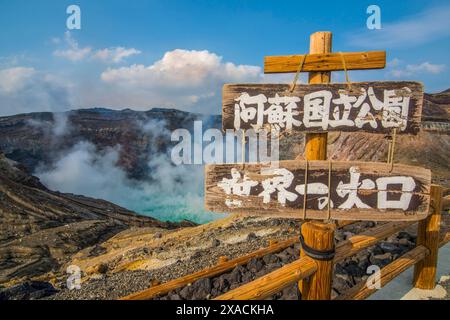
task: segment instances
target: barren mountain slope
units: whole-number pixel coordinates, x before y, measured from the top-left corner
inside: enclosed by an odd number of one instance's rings
[[[0,153],[0,283],[22,279],[27,279],[53,271],[58,271],[60,265],[69,259],[71,255],[86,247],[100,243],[117,233],[132,226],[139,227],[154,227],[166,229],[192,225],[188,222],[178,224],[162,222],[148,217],[139,216],[130,211],[103,200],[50,191],[43,186],[36,177],[30,176],[16,163]]]
[[[101,108],[94,108],[69,111],[64,113],[38,112],[4,117],[0,117],[0,148],[8,158],[18,161],[26,167],[30,172],[34,172],[39,165],[50,165],[55,160],[81,141],[92,143],[100,151],[104,150],[109,147],[120,146],[119,164],[131,178],[143,180],[148,177],[149,170],[148,163],[152,157],[162,152],[166,152],[171,143],[170,138],[170,132],[178,128],[192,129],[194,121],[202,119],[204,128],[220,126],[220,116],[207,116],[171,109],[162,109],[154,108],[145,112],[126,109],[119,111]]]

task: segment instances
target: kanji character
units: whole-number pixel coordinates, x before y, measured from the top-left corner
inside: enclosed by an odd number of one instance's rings
[[[330,119],[330,125],[334,127],[346,125],[351,127],[354,123],[358,128],[362,128],[368,122],[372,128],[377,128],[378,125],[374,116],[370,111],[371,110],[370,106],[368,102],[364,102],[367,97],[367,90],[361,87],[359,90],[361,94],[357,97],[353,96],[349,96],[345,94],[340,93],[340,97],[338,99],[334,99],[332,103],[339,104],[343,104],[344,106],[342,117],[339,117],[339,109],[337,106],[334,108],[333,117],[335,119]],[[348,119],[352,108],[361,108],[355,119],[356,120],[352,120]]]
[[[320,210],[328,206],[328,199],[329,201],[328,194],[328,186],[322,183],[309,183],[307,186],[307,194],[310,195],[310,194],[315,195],[327,195],[327,196],[318,198],[318,206],[319,210]],[[300,195],[304,195],[305,193],[305,186],[303,183],[302,185],[298,185],[294,188]],[[330,208],[333,208],[333,200],[332,202],[330,198]]]
[[[372,128],[377,128],[378,124],[373,114],[370,112],[371,108],[369,102],[365,102],[361,104],[359,113],[357,115],[354,121],[357,128],[362,128],[365,124],[369,123]],[[363,88],[361,88],[361,92],[364,93],[359,98],[363,97],[363,102],[367,97],[367,90]]]
[[[367,190],[374,189],[375,185],[373,181],[369,179],[365,179],[361,182],[359,181],[360,177],[360,174],[357,167],[352,167],[349,169],[350,175],[350,181],[347,185],[340,181],[336,189],[337,194],[341,197],[348,196],[345,202],[341,204],[338,208],[341,209],[350,209],[356,206],[356,208],[371,208],[367,204],[363,203],[358,196],[358,190]]]
[[[301,101],[299,97],[291,96],[284,96],[280,97],[277,93],[274,98],[269,98],[268,101],[271,105],[268,109],[264,111],[264,115],[268,115],[268,122],[274,129],[279,130],[282,128],[286,128],[287,130],[291,130],[293,125],[297,126],[301,126],[301,121],[294,119],[294,116],[300,115],[298,111],[293,111],[298,108],[297,102]],[[285,105],[285,111],[282,105]]]
[[[227,195],[231,195],[248,196],[250,195],[251,188],[259,184],[257,183],[259,182],[250,180],[248,176],[244,174],[243,180],[241,178],[241,174],[236,168],[232,168],[231,173],[232,179],[224,178],[223,177],[222,181],[217,184]]]
[[[376,182],[378,190],[377,198],[377,205],[379,209],[398,209],[407,210],[409,206],[412,196],[412,192],[416,185],[415,181],[412,177],[398,176],[388,177],[377,178]],[[401,194],[399,200],[388,200],[387,198],[388,190],[388,185],[398,185],[401,184]]]
[[[264,190],[257,196],[263,197],[263,203],[270,203],[271,194],[277,192],[277,196],[278,202],[284,206],[286,204],[286,200],[292,201],[296,200],[298,196],[296,194],[286,190],[288,188],[289,188],[295,176],[288,170],[284,168],[270,168],[261,170],[261,174],[268,175],[273,176],[262,181],[262,186]]]
[[[402,89],[388,90],[384,90],[384,97],[383,102],[377,99],[375,95],[372,86],[368,90],[369,98],[374,109],[378,110],[382,110],[382,126],[386,128],[400,128],[400,130],[405,130],[407,126],[407,123],[409,108],[410,97],[408,96],[411,91],[412,90],[406,87]],[[405,94],[399,94],[399,92],[407,93]]]
[[[324,90],[315,92],[305,95],[304,100],[304,116],[303,121],[304,125],[308,128],[313,127],[320,127],[324,130],[328,129],[329,120],[329,116],[332,94],[330,91]]]
[[[263,124],[263,119],[264,105],[267,101],[266,95],[260,94],[256,96],[251,96],[247,93],[243,93],[234,101],[239,101],[235,105],[234,112],[235,110],[234,121],[234,128],[239,131],[241,124],[241,120],[247,123],[251,120],[254,120],[256,116],[256,124],[251,124],[255,129],[259,129]],[[247,105],[256,105],[256,107],[247,107]]]

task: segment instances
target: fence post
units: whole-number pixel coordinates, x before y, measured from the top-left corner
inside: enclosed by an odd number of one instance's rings
[[[430,214],[426,219],[419,221],[417,235],[416,246],[422,245],[429,249],[429,255],[415,265],[414,272],[414,284],[415,288],[430,290],[435,287],[438,252],[440,224],[442,203],[442,187],[437,185],[431,185],[430,192],[430,208],[429,206]]]
[[[305,138],[305,158],[309,160],[326,160],[327,156],[327,138],[328,134],[326,132],[320,133],[306,133]],[[309,54],[326,53],[330,53],[332,50],[332,32],[315,32],[310,37],[310,47]],[[309,84],[316,84],[329,83],[331,78],[331,72],[309,72]]]
[[[317,271],[307,279],[305,279],[299,282],[299,289],[302,295],[302,300],[330,300],[331,296],[333,271],[333,259],[329,260],[318,260],[313,258],[317,265]],[[319,251],[329,251],[335,249],[334,240],[335,225],[319,222],[306,222],[301,226],[301,231],[305,244],[312,249]],[[302,257],[306,255],[306,254],[302,247],[300,255]]]
[[[333,261],[320,261],[316,260],[317,266],[317,272],[308,279],[301,280],[298,284],[303,300],[326,300],[331,298],[331,288],[333,265]],[[301,231],[306,245],[314,249],[323,251],[333,249],[334,247],[334,224],[329,224],[317,222],[305,222],[302,226]],[[310,160],[327,160],[327,132],[321,133],[306,133],[305,138],[305,159]],[[332,32],[315,32],[310,37],[310,54],[323,53],[328,53],[332,51]],[[331,72],[309,72],[309,84],[329,83],[331,78]],[[301,257],[305,255],[303,248],[300,253]]]

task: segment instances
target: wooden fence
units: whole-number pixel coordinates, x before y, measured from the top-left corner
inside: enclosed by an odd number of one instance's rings
[[[331,291],[334,265],[366,248],[370,247],[382,240],[414,224],[414,222],[388,222],[383,223],[341,242],[336,246],[333,260],[325,261],[314,259],[302,251],[301,258],[278,269],[215,298],[215,300],[256,300],[268,298],[289,286],[298,282],[302,295],[302,299],[314,300],[319,299],[328,299]],[[439,233],[442,204],[442,188],[434,184],[431,188],[430,216],[418,223],[416,247],[381,269],[381,288],[411,266],[415,265],[414,276],[414,287],[422,289],[432,289],[435,285],[438,248],[450,241],[450,232]],[[216,266],[191,274],[122,298],[120,300],[145,300],[166,294],[173,290],[183,287],[201,279],[220,275],[229,271],[239,265],[245,265],[253,258],[258,258],[268,254],[279,252],[299,241],[297,236],[281,242],[272,242],[266,247],[241,257],[231,260],[222,257]],[[304,224],[309,229],[301,228],[305,243],[314,249],[323,250],[326,242],[334,246],[334,229],[310,228],[314,223]],[[337,300],[360,299],[365,299],[378,289],[367,286],[365,281],[363,281],[336,298]],[[354,222],[339,222],[337,228],[342,227]]]
[[[299,288],[302,293],[302,299],[314,300],[329,299],[332,285],[333,265],[365,248],[369,247],[411,225],[413,222],[390,222],[371,229],[361,234],[356,235],[341,243],[336,248],[336,252],[333,261],[326,261],[316,260],[305,255],[301,259],[272,272],[267,275],[228,292],[216,298],[216,300],[224,300],[265,299],[300,280]],[[440,237],[440,223],[442,204],[442,190],[440,186],[432,185],[431,192],[430,215],[418,223],[418,232],[415,248],[381,269],[381,288],[411,266],[415,265],[414,276],[414,287],[422,289],[433,289],[435,284],[438,249],[450,240],[449,234],[445,233]],[[314,249],[320,250],[327,249],[323,247],[326,238],[334,237],[334,230],[326,230],[313,228],[313,230],[301,230],[306,244]],[[336,299],[365,299],[378,289],[369,286],[363,281]],[[292,270],[301,270],[293,277]],[[320,271],[320,276],[313,277]],[[283,279],[283,281],[273,281],[277,279]],[[321,243],[322,247],[317,246]]]

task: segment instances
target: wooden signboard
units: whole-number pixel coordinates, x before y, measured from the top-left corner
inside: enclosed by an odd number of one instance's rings
[[[393,128],[397,128],[397,134],[417,134],[420,128],[423,99],[423,84],[416,82],[371,82],[351,83],[350,87],[346,84],[323,84],[297,85],[291,94],[289,84],[228,84],[223,87],[223,129],[242,129],[267,130],[319,132],[334,131],[364,131],[374,133],[391,133]]]
[[[358,220],[385,221],[402,220],[407,221],[424,219],[428,214],[431,174],[430,170],[417,167],[396,164],[393,168],[385,163],[365,162],[354,162],[304,161],[286,160],[270,164],[226,164],[206,166],[205,193],[205,206],[207,210],[218,212],[235,212],[255,215],[312,219]],[[307,194],[305,203],[303,196]]]

